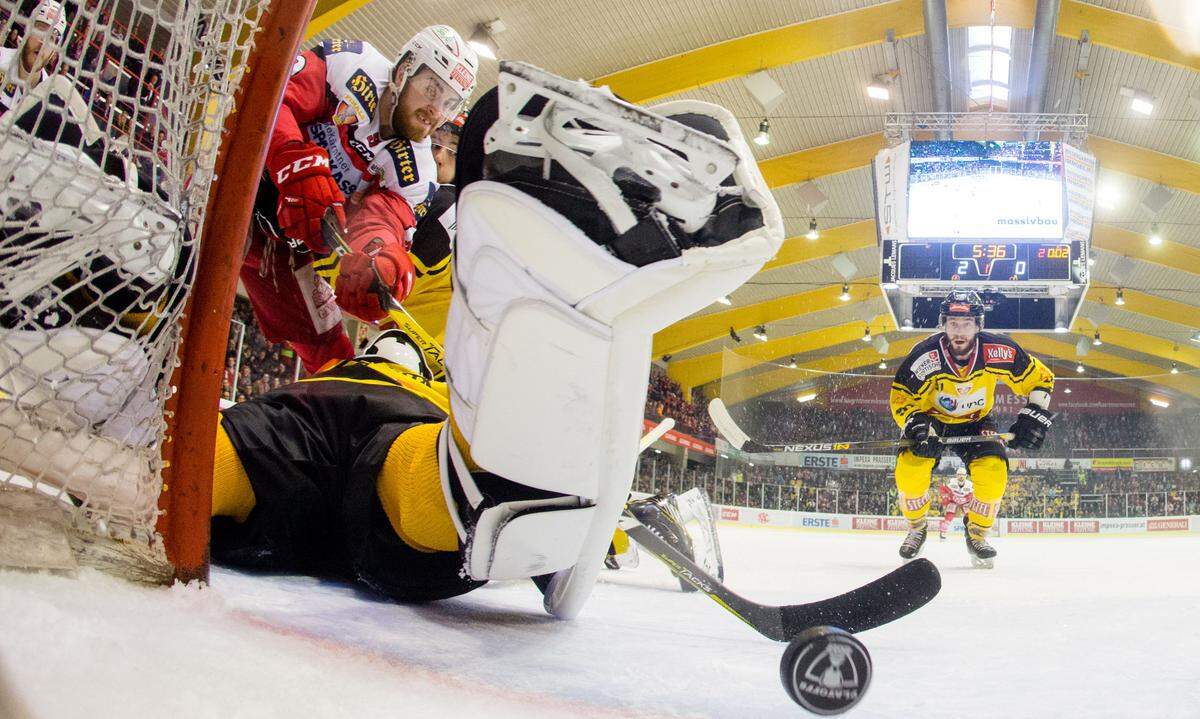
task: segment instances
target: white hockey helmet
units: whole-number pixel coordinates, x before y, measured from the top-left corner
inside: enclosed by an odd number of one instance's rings
[[[393,81],[396,68],[411,57],[412,59],[396,91],[402,90],[410,78],[423,67],[429,68],[448,90],[447,96],[438,100],[444,119],[451,119],[464,110],[476,86],[479,66],[477,54],[454,29],[446,25],[431,25],[420,30],[402,47],[393,69]]]
[[[42,0],[31,15],[31,19],[35,30],[39,24],[45,26],[46,42],[53,45],[60,45],[65,37],[67,29],[67,18],[62,4],[56,0]]]

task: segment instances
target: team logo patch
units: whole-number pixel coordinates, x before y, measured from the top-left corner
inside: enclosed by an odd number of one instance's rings
[[[362,112],[363,119],[374,117],[378,106],[378,92],[374,83],[364,71],[358,70],[345,82],[350,94],[349,99],[357,102]]]
[[[345,101],[341,101],[338,105],[331,117],[333,124],[340,126],[355,124],[358,122],[358,116],[355,108]]]
[[[912,365],[912,372],[918,380],[924,380],[939,369],[941,365],[938,351],[934,350],[923,355]]]
[[[957,401],[952,397],[945,395],[940,395],[937,400],[940,407],[941,407],[948,412],[953,413],[957,406]]]
[[[1007,345],[995,344],[983,344],[983,350],[985,363],[1011,363],[1015,361],[1016,348]]]
[[[465,65],[459,64],[451,73],[451,77],[459,86],[464,93],[471,87],[474,81],[474,75]]]

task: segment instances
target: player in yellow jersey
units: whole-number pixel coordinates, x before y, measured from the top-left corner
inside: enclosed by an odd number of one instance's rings
[[[943,331],[917,344],[898,368],[890,393],[890,406],[893,417],[913,445],[900,451],[896,466],[896,482],[902,511],[911,526],[899,550],[905,560],[918,556],[927,535],[928,492],[932,473],[944,449],[943,437],[998,434],[995,421],[991,416],[997,382],[1002,382],[1029,401],[1008,431],[1014,435],[1007,447],[1040,450],[1054,415],[1048,410],[1054,379],[1052,371],[1006,336],[984,332],[984,306],[977,292],[953,290],[942,303],[939,323]],[[1006,488],[1008,466],[1005,442],[997,440],[950,446],[968,467],[974,486],[974,497],[967,508],[966,543],[974,565],[990,567],[997,551],[986,542],[987,531],[993,524]]]

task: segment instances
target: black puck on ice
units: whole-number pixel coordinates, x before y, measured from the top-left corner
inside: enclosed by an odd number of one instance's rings
[[[865,646],[849,632],[831,626],[819,626],[807,629],[791,640],[781,659],[780,674],[783,685],[790,697],[803,708],[820,715],[839,714],[858,704],[871,682],[872,662]]]

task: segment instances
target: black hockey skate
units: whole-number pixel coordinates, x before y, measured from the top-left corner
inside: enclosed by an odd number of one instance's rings
[[[910,528],[900,547],[899,552],[900,556],[905,560],[911,560],[917,557],[926,541],[928,532],[927,521],[922,520],[919,525],[914,525],[910,524]]]
[[[965,534],[966,544],[973,567],[992,569],[997,551],[986,541],[987,529],[970,522],[967,522]]]

